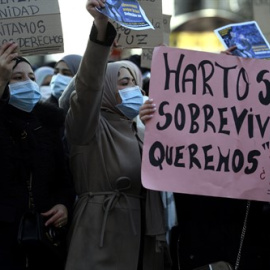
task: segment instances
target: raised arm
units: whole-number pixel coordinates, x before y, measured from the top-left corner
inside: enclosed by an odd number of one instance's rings
[[[97,7],[102,7],[104,2],[100,0],[88,0],[86,6],[87,10],[92,16],[94,20],[88,43],[75,79],[75,90],[72,94],[70,100],[70,109],[67,115],[66,126],[67,136],[69,143],[83,145],[88,144],[95,132],[99,122],[100,109],[103,91],[103,83],[108,59],[111,47],[116,36],[116,32],[112,24],[108,23],[108,18],[95,9]]]
[[[88,0],[86,6],[87,11],[91,14],[94,19],[94,23],[97,29],[97,40],[101,42],[104,42],[106,38],[107,26],[108,21],[108,17],[105,16],[96,10],[96,8],[100,8],[104,7],[105,0]]]

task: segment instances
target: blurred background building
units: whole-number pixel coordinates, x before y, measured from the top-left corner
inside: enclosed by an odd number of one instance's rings
[[[171,22],[171,28],[170,45],[174,47],[212,52],[218,52],[225,49],[224,48],[214,33],[213,30],[222,26],[232,23],[248,21],[253,19],[252,4],[252,0],[174,0],[174,15]]]

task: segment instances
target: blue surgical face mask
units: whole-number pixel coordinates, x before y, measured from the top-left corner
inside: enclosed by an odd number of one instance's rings
[[[51,96],[52,92],[51,87],[48,85],[44,85],[39,87],[41,88],[39,89],[42,96],[42,100],[46,100]]]
[[[65,89],[69,83],[72,79],[72,77],[66,76],[59,73],[57,74],[52,76],[51,83],[50,81],[50,86],[52,91],[52,95],[58,99],[59,99]]]
[[[139,110],[143,103],[143,96],[142,94],[139,86],[133,86],[135,87],[131,87],[120,90],[118,92],[122,100],[122,103],[115,106],[127,117],[127,118],[132,119],[136,117],[139,114]]]
[[[31,112],[36,104],[38,103],[41,98],[41,94],[39,91],[39,87],[35,81],[29,80],[20,82],[12,83],[9,84],[10,97],[9,104],[17,108],[26,112]]]

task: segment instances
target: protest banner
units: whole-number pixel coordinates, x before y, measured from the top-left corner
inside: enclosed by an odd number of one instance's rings
[[[182,193],[265,201],[270,201],[270,151],[270,61],[261,59],[254,59],[246,58],[160,46],[154,49],[151,70],[150,95],[157,107],[153,117],[146,125],[143,153],[142,172],[142,180],[145,187],[153,190],[170,191]]]
[[[163,37],[163,41],[165,45],[169,45],[170,39],[171,27],[170,29],[171,15],[169,15],[163,14],[163,30],[164,28]]]
[[[152,57],[154,49],[152,48],[144,48],[143,50],[142,48],[141,59],[141,67],[145,68],[149,68],[150,69],[151,67]]]
[[[153,52],[153,48],[144,48],[142,49],[141,58],[141,67],[148,68],[150,69],[151,67],[152,56]],[[164,28],[163,37],[163,44],[165,45],[169,45],[170,27],[170,25],[171,15],[169,15],[163,14],[163,30]]]
[[[141,30],[139,31],[128,29],[120,25],[116,21],[112,21],[116,29],[117,33],[116,40],[119,46],[126,48],[152,48],[161,45],[163,42],[163,25],[162,4],[162,0],[138,0],[138,2],[145,12],[147,17],[155,29]]]
[[[268,42],[270,42],[270,31],[269,27],[270,13],[270,2],[268,1],[262,0],[258,0],[256,1],[252,1],[253,9],[253,16],[254,20],[258,23],[264,35]]]
[[[60,53],[64,51],[63,46],[63,39],[60,14],[59,6],[57,0],[14,0],[10,1],[6,0],[0,2],[0,45],[8,41],[12,41],[18,43],[19,47],[20,55],[38,55],[45,54]]]

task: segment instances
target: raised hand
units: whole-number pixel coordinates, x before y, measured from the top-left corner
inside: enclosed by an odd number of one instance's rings
[[[104,41],[106,37],[106,32],[108,20],[108,17],[107,17],[95,9],[98,8],[103,8],[105,5],[105,1],[107,0],[87,0],[86,7],[87,11],[91,14],[94,19],[94,23],[98,31],[97,40],[102,41]]]
[[[13,68],[15,64],[14,59],[19,55],[16,51],[18,47],[18,44],[10,42],[8,42],[3,44],[0,48],[0,97],[2,97],[4,91],[6,86],[10,80],[11,78]]]

